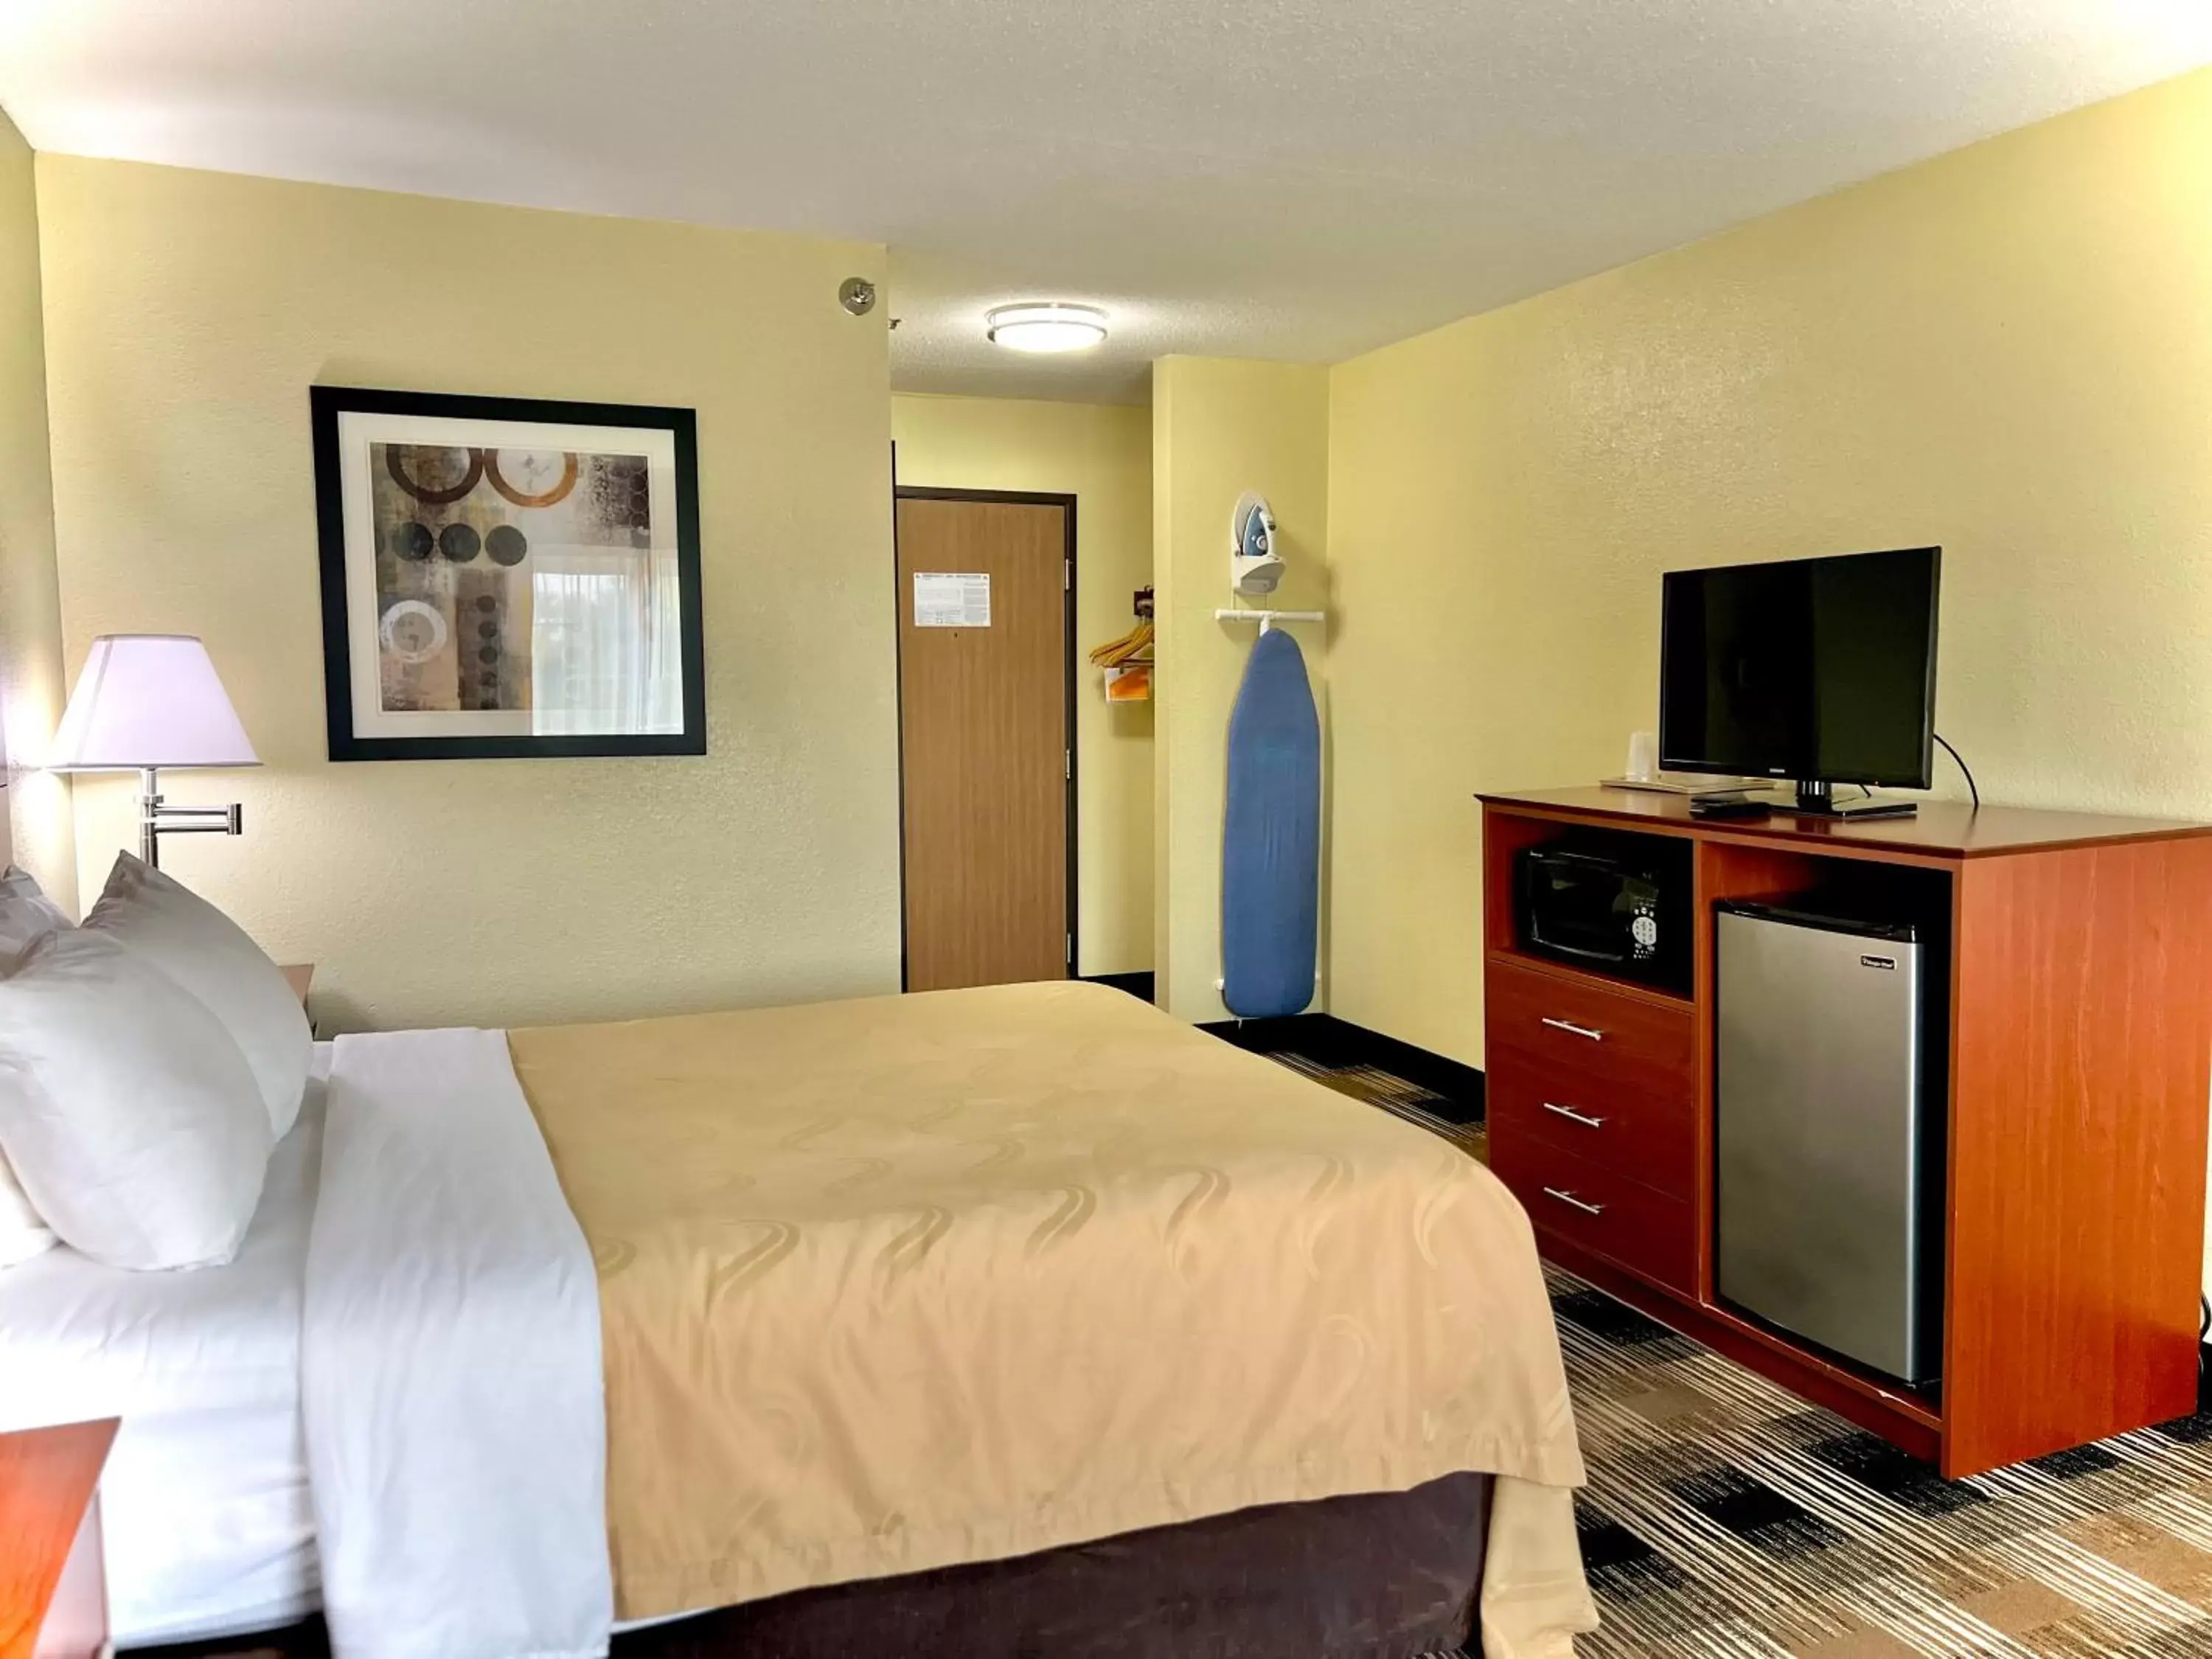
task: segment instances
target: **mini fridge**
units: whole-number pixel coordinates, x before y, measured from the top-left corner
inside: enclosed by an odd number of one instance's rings
[[[1724,902],[1717,907],[1717,1291],[1722,1299],[1788,1333],[1906,1383],[1931,1382],[1940,1370],[1944,1037],[1930,1011],[1936,975],[1948,970],[1926,926],[1824,915],[1816,906]]]

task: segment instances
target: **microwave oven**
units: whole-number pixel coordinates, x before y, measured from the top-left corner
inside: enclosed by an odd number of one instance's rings
[[[1648,839],[1620,842],[1562,842],[1522,849],[1516,883],[1517,939],[1523,951],[1588,969],[1686,993],[1691,972],[1689,843],[1653,842]]]

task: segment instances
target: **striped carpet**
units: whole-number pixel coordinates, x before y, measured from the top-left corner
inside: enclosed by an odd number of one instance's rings
[[[1555,1273],[1551,1286],[1590,1483],[1578,1510],[1585,1561],[1606,1626],[1577,1646],[1583,1659],[1891,1659],[1893,1655],[2039,1656],[2053,1659],[2204,1659],[2212,1655],[2212,1415],[2198,1415],[1960,1483],[1565,1275]]]

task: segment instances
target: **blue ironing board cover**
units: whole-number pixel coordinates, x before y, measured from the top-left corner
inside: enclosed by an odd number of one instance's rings
[[[1299,1013],[1313,1000],[1317,939],[1320,742],[1316,712],[1300,648],[1287,631],[1261,634],[1252,648],[1230,722],[1224,843],[1222,938],[1225,1006],[1237,1018],[1261,1018]]]

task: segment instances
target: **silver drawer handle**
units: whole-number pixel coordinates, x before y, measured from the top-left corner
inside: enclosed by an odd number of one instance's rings
[[[1602,1041],[1605,1035],[1601,1030],[1578,1024],[1566,1020],[1544,1016],[1540,1020],[1541,1025],[1595,1042]]]
[[[1547,1195],[1592,1216],[1601,1216],[1603,1212],[1604,1206],[1585,1201],[1567,1192],[1547,1187],[1541,1189]]]
[[[1606,1121],[1603,1117],[1587,1115],[1569,1107],[1546,1101],[1540,1103],[1544,1109],[1583,1126],[1595,1129],[1601,1127]]]

